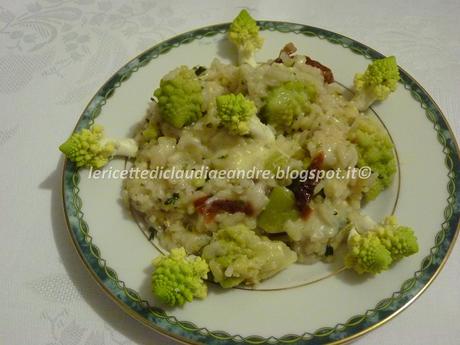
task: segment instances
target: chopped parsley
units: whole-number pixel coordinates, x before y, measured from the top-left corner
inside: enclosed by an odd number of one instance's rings
[[[167,205],[174,205],[180,197],[179,193],[173,193],[172,196],[165,200],[164,204]]]

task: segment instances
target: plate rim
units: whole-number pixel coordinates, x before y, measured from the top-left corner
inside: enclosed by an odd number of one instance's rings
[[[279,337],[268,337],[231,335],[223,331],[211,331],[187,321],[180,321],[157,307],[151,306],[135,291],[127,287],[114,270],[107,266],[106,261],[101,257],[99,248],[92,241],[88,224],[83,220],[82,201],[78,195],[79,190],[78,185],[79,179],[78,170],[72,162],[64,160],[61,179],[62,204],[66,226],[79,257],[99,287],[126,313],[155,331],[184,344],[235,344],[244,341],[249,344],[273,343],[298,344],[342,344],[347,343],[381,326],[403,311],[427,289],[444,267],[454,246],[460,230],[460,211],[455,211],[455,205],[460,204],[460,178],[455,173],[455,166],[460,166],[460,149],[449,123],[440,108],[426,90],[411,76],[399,66],[401,74],[401,82],[425,111],[425,115],[432,124],[441,145],[449,180],[447,186],[448,192],[447,205],[444,210],[444,220],[435,236],[435,245],[428,250],[430,254],[422,259],[420,268],[408,279],[403,282],[399,291],[392,293],[391,297],[384,299],[361,315],[353,316],[343,323],[339,323],[332,327],[325,327],[298,335],[291,334]],[[78,120],[74,131],[88,127],[99,114],[102,107],[115,90],[138,69],[172,49],[186,43],[226,32],[231,23],[222,23],[202,27],[174,36],[147,49],[126,63],[107,80],[90,100]],[[262,31],[288,32],[316,37],[347,49],[368,59],[380,58],[384,56],[370,47],[346,36],[314,26],[283,21],[258,21]],[[417,274],[429,268],[434,265],[425,282],[417,288],[412,296],[406,296],[417,284]],[[365,327],[358,327],[368,319],[370,314],[383,312],[383,317]],[[142,315],[139,307],[148,308],[148,313],[153,313],[156,319],[152,320]],[[439,263],[433,265],[434,250],[442,249]],[[394,311],[385,311],[396,301],[400,304]],[[449,223],[452,218],[459,218],[453,226]],[[127,303],[126,298],[130,298],[131,306]],[[168,330],[161,326],[167,325]],[[137,308],[132,305],[138,303]],[[68,215],[73,213],[72,218]]]

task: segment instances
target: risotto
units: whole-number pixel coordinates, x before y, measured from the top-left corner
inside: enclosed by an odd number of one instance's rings
[[[344,266],[360,273],[376,274],[389,269],[396,261],[419,252],[417,239],[411,227],[399,225],[395,217],[389,216],[377,223],[362,212],[362,206],[370,202],[391,185],[397,167],[393,143],[382,124],[366,112],[373,102],[385,100],[396,88],[400,77],[396,59],[392,56],[373,61],[364,72],[355,74],[352,92],[335,82],[332,70],[308,56],[299,54],[293,43],[286,44],[275,59],[256,64],[253,53],[263,45],[257,22],[243,9],[229,27],[228,37],[238,50],[238,63],[225,63],[216,59],[208,66],[180,66],[166,74],[153,94],[145,120],[137,126],[134,138],[112,139],[105,137],[103,127],[97,124],[73,134],[59,149],[78,167],[102,168],[115,156],[130,157],[136,173],[124,181],[122,195],[126,206],[142,219],[168,254],[153,260],[152,291],[160,301],[173,306],[206,296],[208,276],[226,289],[242,284],[253,285],[271,277],[295,262],[309,264],[316,262],[341,260]]]
[[[358,110],[342,87],[325,79],[324,69],[308,63],[309,58],[301,55],[287,55],[285,48],[278,59],[252,66],[248,64],[237,66],[214,60],[209,68],[195,68],[196,77],[201,86],[203,99],[201,109],[203,116],[188,126],[177,128],[162,120],[158,103],[152,100],[145,122],[140,126],[135,137],[140,147],[133,165],[141,169],[152,170],[156,168],[194,171],[206,167],[219,170],[272,169],[278,156],[284,170],[308,169],[314,157],[321,157],[320,170],[350,169],[359,167],[359,149],[357,142],[351,139],[353,131],[363,122],[378,129],[380,136],[388,136],[379,123]],[[321,179],[314,187],[308,206],[308,212],[290,218],[269,232],[258,226],[258,220],[269,202],[273,188],[293,186],[295,181],[288,177],[283,178],[223,179],[188,178],[176,179],[128,179],[124,186],[123,196],[126,203],[142,214],[146,222],[156,230],[159,242],[166,249],[184,247],[187,253],[199,255],[218,229],[243,224],[256,232],[282,241],[297,254],[297,261],[312,262],[328,258],[342,242],[353,219],[361,218],[360,210],[364,196],[368,193],[378,174],[374,171],[369,178],[345,175]],[[216,98],[221,95],[241,94],[254,103],[258,114],[262,114],[271,91],[289,82],[299,82],[315,89],[315,98],[308,101],[308,110],[296,113],[289,126],[272,125],[262,119],[258,132],[240,136],[225,129],[217,115]],[[145,135],[153,127],[157,133],[153,140],[146,139]],[[176,69],[163,78],[172,79],[177,73]]]

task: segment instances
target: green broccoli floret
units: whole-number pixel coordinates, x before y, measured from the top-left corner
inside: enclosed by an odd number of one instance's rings
[[[359,234],[354,228],[350,233],[348,241],[348,251],[345,257],[345,266],[354,270],[360,274],[368,272],[374,274],[379,273],[389,268],[392,263],[411,255],[417,253],[419,249],[417,240],[411,228],[398,225],[395,217],[391,216],[386,218],[384,222],[373,229],[363,234]]]
[[[152,277],[152,289],[153,293],[159,300],[168,305],[173,306],[181,306],[187,302],[191,302],[195,297],[201,299],[207,297],[207,286],[203,280],[207,278],[207,274],[209,271],[208,263],[199,257],[193,256],[187,256],[186,252],[184,248],[176,248],[171,250],[170,255],[157,257],[153,262],[154,270]]]
[[[394,56],[388,57],[376,60],[371,63],[363,74],[356,74],[354,80],[354,87],[355,95],[352,100],[360,111],[364,111],[368,109],[370,105],[376,101],[381,101],[386,99],[390,93],[396,90],[397,84],[400,78],[399,71],[396,60]]]
[[[285,128],[291,126],[296,117],[302,114],[308,113],[310,110],[310,102],[316,98],[316,88],[312,85],[303,83],[299,81],[289,81],[271,90],[266,98],[266,103],[262,110],[262,116],[264,120],[276,128]]]
[[[259,34],[259,28],[255,20],[250,15],[247,10],[243,9],[230,25],[228,36],[230,40],[238,49],[238,60],[240,65],[246,63],[254,66],[256,65],[254,57],[255,51],[261,48],[263,44],[263,39]]]
[[[258,236],[255,232],[244,225],[237,225],[235,226],[222,229],[215,233],[210,243],[203,249],[202,256],[208,263],[215,281],[225,288],[229,288],[243,283],[248,284],[255,284],[274,275],[296,261],[298,256],[285,243],[278,241],[272,241],[264,236]]]
[[[97,169],[102,167],[107,164],[110,159],[114,156],[121,156],[132,157],[136,155],[138,148],[136,141],[130,138],[118,139],[110,139],[105,137],[103,127],[99,125],[94,125],[89,129],[82,129],[81,131],[73,133],[70,138],[58,148],[67,158],[75,163],[78,168],[83,166],[92,167]]]
[[[398,225],[395,216],[391,216],[386,218],[383,224],[376,229],[377,235],[382,243],[391,254],[392,259],[395,261],[405,257],[409,256],[418,252],[419,248],[416,236],[411,228]]]
[[[185,66],[181,66],[171,72],[161,80],[159,88],[155,90],[154,95],[158,100],[158,104],[162,119],[177,128],[181,128],[198,120],[202,115],[201,107],[203,100],[200,82],[193,71]]]
[[[381,126],[371,118],[362,116],[356,120],[348,134],[348,140],[355,144],[358,152],[358,167],[363,167],[367,166],[371,168],[372,172],[377,174],[377,177],[364,197],[367,201],[373,200],[387,187],[391,184],[394,175],[396,171],[396,161],[392,142],[387,134]]]
[[[241,94],[229,94],[216,97],[217,114],[223,124],[231,133],[241,135],[248,134],[250,130],[249,125],[249,119],[255,115],[257,111],[255,104],[251,100],[247,99]]]

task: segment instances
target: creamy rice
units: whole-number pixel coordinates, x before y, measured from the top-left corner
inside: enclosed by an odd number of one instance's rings
[[[292,169],[301,169],[303,156],[314,157],[320,153],[324,154],[324,169],[357,167],[358,154],[355,145],[347,140],[347,134],[356,119],[364,115],[342,95],[343,89],[336,84],[326,84],[319,69],[305,64],[301,56],[287,64],[270,62],[253,67],[248,65],[238,67],[215,60],[207,71],[199,77],[203,90],[203,117],[192,125],[177,129],[161,121],[158,104],[151,102],[145,123],[140,125],[136,136],[140,149],[134,164],[141,169],[154,169],[158,167],[184,169],[199,169],[202,165],[217,169],[264,169],[264,162],[276,151],[287,158],[287,166]],[[204,246],[209,243],[213,233],[225,226],[243,224],[258,232],[264,232],[257,228],[257,217],[267,204],[270,191],[277,185],[285,186],[291,183],[290,179],[228,180],[211,179],[207,181],[186,180],[130,179],[125,181],[123,193],[124,200],[143,215],[147,223],[157,229],[159,242],[167,249],[183,246],[188,253],[199,254]],[[316,187],[314,200],[310,203],[311,215],[307,218],[286,222],[284,230],[287,236],[280,236],[298,255],[299,261],[309,262],[325,258],[325,246],[337,247],[341,242],[351,214],[359,212],[362,197],[372,183],[372,179],[347,178],[323,180]],[[317,95],[309,113],[298,117],[289,129],[282,132],[266,125],[268,135],[260,138],[233,135],[219,125],[215,101],[216,96],[231,93],[242,93],[256,104],[260,111],[270,90],[285,82],[295,80],[303,81],[315,86]],[[210,221],[197,211],[196,200],[207,196],[213,200],[239,200],[251,205],[253,214],[220,212]],[[157,141],[145,142],[141,133],[150,123],[156,123],[161,133]]]

